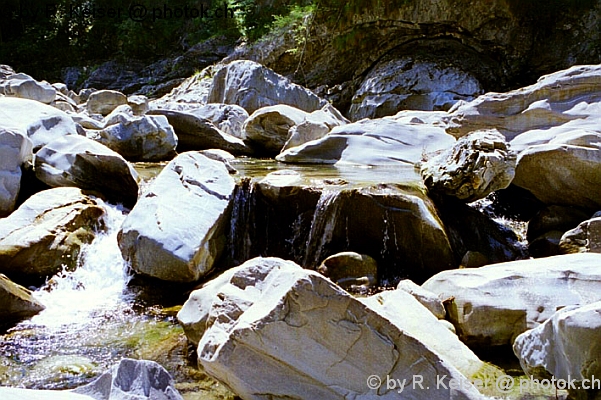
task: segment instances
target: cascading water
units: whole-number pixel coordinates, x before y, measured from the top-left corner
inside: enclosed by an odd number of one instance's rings
[[[336,201],[340,192],[331,190],[324,189],[317,203],[310,230],[307,242],[304,265],[314,267],[318,266],[322,259],[325,247],[332,239],[338,215],[338,202]]]

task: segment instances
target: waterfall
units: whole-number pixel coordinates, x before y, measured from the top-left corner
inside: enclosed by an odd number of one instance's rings
[[[130,277],[127,272],[126,264],[123,260],[117,242],[117,234],[126,215],[123,207],[104,203],[101,199],[95,199],[107,210],[103,221],[108,230],[100,232],[90,244],[83,247],[78,267],[75,271],[64,271],[55,276],[44,286],[35,292],[35,296],[46,306],[45,310],[31,319],[30,324],[52,328],[59,328],[65,325],[80,325],[88,320],[91,316],[114,312],[119,308],[128,305],[124,292]]]
[[[230,241],[228,244],[229,248],[229,255],[230,259],[227,264],[237,265],[247,260],[251,257],[252,241],[251,236],[255,232],[254,207],[255,202],[254,185],[251,179],[245,179],[240,182],[235,191],[230,221],[229,235]]]
[[[339,210],[339,202],[337,201],[340,191],[335,191],[324,189],[317,203],[306,245],[306,251],[303,266],[313,268],[317,267],[323,259],[324,249],[327,244],[331,242],[336,224]]]

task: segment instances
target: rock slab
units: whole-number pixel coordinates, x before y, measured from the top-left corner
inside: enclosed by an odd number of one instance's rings
[[[235,184],[223,162],[212,160],[197,152],[187,152],[181,154],[169,163],[149,186],[125,220],[118,236],[119,245],[124,259],[131,263],[131,267],[138,273],[168,281],[185,282],[195,281],[211,271],[223,248],[226,240],[223,231],[228,220]]]

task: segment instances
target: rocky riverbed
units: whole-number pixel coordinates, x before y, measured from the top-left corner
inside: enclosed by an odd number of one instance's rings
[[[403,110],[382,118],[360,105],[349,119],[320,96],[254,61],[239,60],[217,64],[193,76],[160,99],[105,90],[70,91],[64,84],[42,82],[2,65],[0,79],[0,311],[4,333],[0,347],[0,397],[26,397],[32,388],[40,398],[231,398],[479,398],[598,398],[601,387],[590,387],[601,374],[597,342],[601,333],[597,318],[601,296],[599,217],[601,200],[601,65],[579,65],[540,78],[535,84],[512,91],[442,99],[453,103],[447,111]]]

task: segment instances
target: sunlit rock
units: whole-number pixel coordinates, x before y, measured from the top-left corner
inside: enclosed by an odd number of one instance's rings
[[[510,345],[518,335],[541,324],[551,318],[557,309],[566,306],[579,304],[583,305],[601,300],[601,254],[585,253],[516,261],[480,267],[440,272],[424,283],[423,287],[444,299],[448,299],[447,310],[450,321],[454,324],[461,339],[469,345]]]
[[[0,80],[0,93],[9,96],[33,100],[43,103],[48,104],[52,103],[55,99],[57,91],[47,81],[38,82],[29,75],[22,73],[10,75],[6,80]]]
[[[208,96],[207,103],[215,103],[236,104],[242,107],[250,114],[260,108],[275,105],[288,105],[307,112],[311,112],[321,108],[326,102],[307,89],[294,83],[266,67],[253,61],[245,60],[238,60],[230,63],[219,70],[215,75]]]
[[[128,103],[127,98],[124,94],[113,90],[99,90],[91,93],[87,100],[87,109],[90,114],[96,114],[107,115],[118,106]]]
[[[31,141],[21,133],[5,129],[0,127],[0,218],[5,216],[12,212],[14,209],[21,186],[21,181],[22,173],[21,166],[33,157]]]
[[[338,399],[349,398],[399,398],[398,390],[382,383],[389,379],[412,381],[414,376],[420,375],[424,388],[429,386],[432,390],[423,390],[418,386],[408,385],[404,387],[403,396],[419,399],[471,399],[482,398],[480,394],[457,369],[412,334],[401,330],[387,319],[355,299],[318,273],[303,269],[292,262],[274,258],[256,258],[226,272],[206,287],[193,292],[190,299],[177,316],[188,331],[194,323],[199,330],[194,336],[200,339],[198,347],[199,366],[207,373],[228,385],[241,398],[251,398],[263,396],[277,398]],[[451,378],[457,383],[452,390],[448,384]],[[437,379],[446,384],[436,386]],[[380,385],[371,381],[381,378]]]
[[[98,228],[102,226],[101,219],[105,213],[104,208],[77,188],[55,188],[40,192],[32,196],[8,217],[0,220],[0,271],[16,281],[25,280],[40,281],[61,271],[64,267],[73,268],[77,265],[78,257],[82,246],[92,241]]]
[[[119,245],[124,258],[137,273],[168,281],[185,282],[193,282],[204,276],[212,270],[224,247],[226,239],[224,232],[230,210],[235,184],[223,162],[210,159],[197,152],[187,152],[181,154],[169,163],[145,191],[124,222],[119,233]]]
[[[372,120],[365,120],[333,128],[329,133],[320,139],[307,142],[297,147],[289,148],[278,155],[276,159],[283,162],[292,163],[349,164],[368,165],[411,165],[423,160],[424,156],[428,153],[449,148],[455,143],[455,138],[445,133],[444,128],[431,126],[421,123],[402,123],[389,118]]]
[[[68,135],[57,139],[44,146],[36,153],[35,162],[36,177],[51,187],[72,186],[100,192],[108,199],[115,202],[120,202],[131,208],[135,204],[138,194],[138,175],[132,166],[122,156],[99,143],[82,136]]]
[[[421,174],[429,191],[456,197],[467,202],[475,201],[483,198],[494,191],[508,187],[514,177],[515,171],[516,154],[510,150],[505,138],[496,130],[487,130],[474,132],[459,139],[453,147],[431,158],[421,165]]]
[[[59,136],[63,136],[69,134],[78,134],[77,125],[69,115],[51,106],[32,100],[0,96],[0,127],[12,131],[18,132],[30,138],[33,144],[34,150],[36,150]]]

